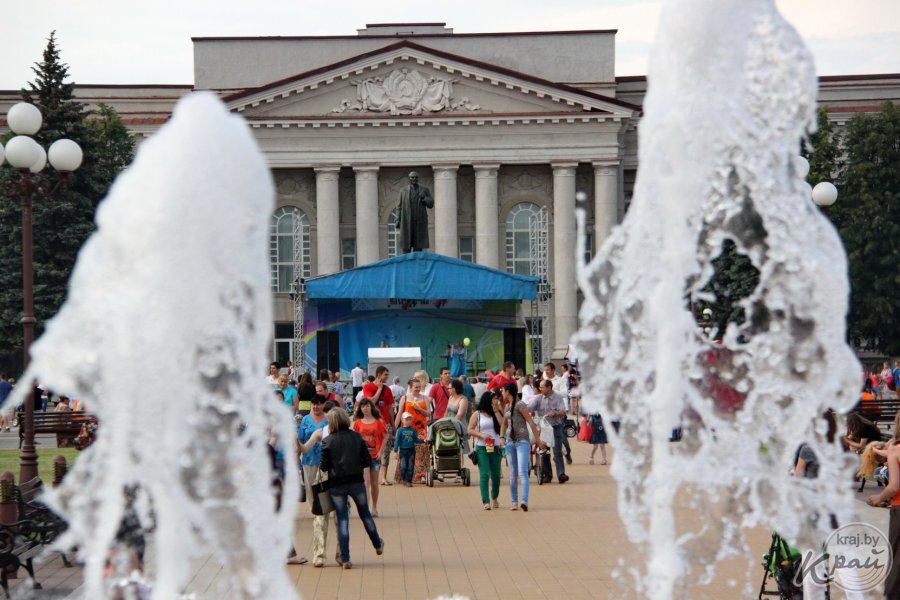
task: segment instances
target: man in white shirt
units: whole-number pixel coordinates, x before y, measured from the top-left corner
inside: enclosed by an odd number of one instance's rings
[[[273,389],[277,388],[279,384],[280,366],[278,362],[271,362],[269,369],[269,373],[266,379],[267,384],[269,384]]]
[[[565,467],[563,462],[562,449],[565,444],[566,437],[565,432],[565,422],[566,414],[563,398],[553,391],[551,380],[546,379],[541,381],[539,386],[541,394],[534,396],[528,406],[529,410],[535,412],[538,417],[543,417],[553,429],[554,438],[553,457],[559,483],[564,483],[570,479],[565,472]],[[548,460],[544,467],[549,466]]]
[[[472,385],[475,395],[475,404],[477,405],[481,397],[485,392],[487,388],[487,384],[484,382],[482,377],[476,377],[472,383]]]
[[[360,363],[357,362],[355,366],[351,371],[351,383],[353,390],[352,394],[354,399],[357,397],[362,388],[365,377],[365,371],[361,367]]]
[[[555,363],[549,362],[544,365],[544,370],[543,379],[552,383],[553,393],[561,398],[565,406],[566,414],[569,410],[569,405],[568,384],[567,379],[557,375]],[[568,464],[572,464],[571,449],[567,438],[564,434],[562,439],[566,454],[565,459]],[[563,420],[563,425],[565,424],[565,420]]]
[[[389,386],[395,400],[395,402],[399,402],[406,392],[406,388],[400,384],[400,377],[394,377],[392,385]]]

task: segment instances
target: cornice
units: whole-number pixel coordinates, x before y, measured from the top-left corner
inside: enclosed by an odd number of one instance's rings
[[[590,123],[627,123],[629,118],[604,113],[588,112],[563,112],[561,113],[509,113],[500,115],[441,114],[417,115],[330,117],[326,116],[310,117],[246,117],[247,124],[254,129],[279,129],[302,128],[317,129],[367,127],[407,128],[445,125],[467,127],[523,125],[567,124]]]

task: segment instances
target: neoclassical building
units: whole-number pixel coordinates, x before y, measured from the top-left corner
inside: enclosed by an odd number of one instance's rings
[[[273,171],[278,204],[272,217],[272,289],[275,301],[274,354],[282,359],[292,355],[294,307],[289,293],[295,278],[328,274],[394,256],[398,252],[394,227],[398,194],[413,169],[433,192],[435,203],[429,219],[431,251],[499,269],[543,276],[553,290],[543,312],[524,306],[522,312],[543,357],[560,357],[575,327],[579,297],[575,280],[576,261],[588,260],[626,212],[637,172],[637,129],[647,83],[644,77],[615,77],[615,30],[468,34],[455,32],[443,23],[369,24],[354,35],[302,37],[194,38],[194,81],[192,85],[78,85],[77,94],[84,102],[112,104],[138,137],[148,137],[166,121],[177,98],[192,91],[211,90],[248,122]],[[839,125],[859,111],[874,111],[883,100],[900,101],[900,74],[820,78],[820,102]],[[584,247],[577,244],[576,214],[580,209],[585,225]],[[14,99],[15,92],[0,92],[0,116]],[[536,266],[536,243],[546,248],[546,260]]]

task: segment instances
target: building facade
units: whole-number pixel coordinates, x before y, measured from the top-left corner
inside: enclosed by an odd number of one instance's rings
[[[542,337],[542,357],[560,358],[576,326],[579,297],[575,279],[576,263],[589,259],[626,212],[637,171],[637,129],[647,83],[644,77],[615,77],[615,30],[474,34],[458,34],[442,23],[369,25],[348,36],[253,38],[193,38],[195,83],[181,86],[76,86],[78,97],[89,104],[103,101],[115,107],[136,136],[148,137],[166,121],[177,98],[192,91],[212,91],[247,121],[271,167],[277,193],[271,240],[275,354],[292,356],[294,305],[290,293],[296,278],[328,274],[396,255],[395,223],[398,194],[413,169],[433,192],[435,205],[429,216],[431,251],[500,269],[543,276],[552,291],[542,310],[522,307],[536,341]],[[900,74],[820,78],[820,102],[839,125],[856,112],[874,110],[885,100],[900,101]],[[0,116],[15,99],[13,92],[0,92]],[[546,260],[537,265],[536,245],[546,249]],[[583,216],[584,237],[577,236],[577,213]]]

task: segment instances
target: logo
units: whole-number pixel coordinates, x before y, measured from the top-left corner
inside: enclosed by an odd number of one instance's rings
[[[811,550],[805,554],[798,577],[802,578],[811,577],[814,582],[821,584],[832,582],[838,587],[849,592],[862,592],[874,590],[883,584],[891,568],[893,559],[891,546],[886,535],[874,526],[856,521],[834,530],[825,543],[824,553],[816,557]]]

